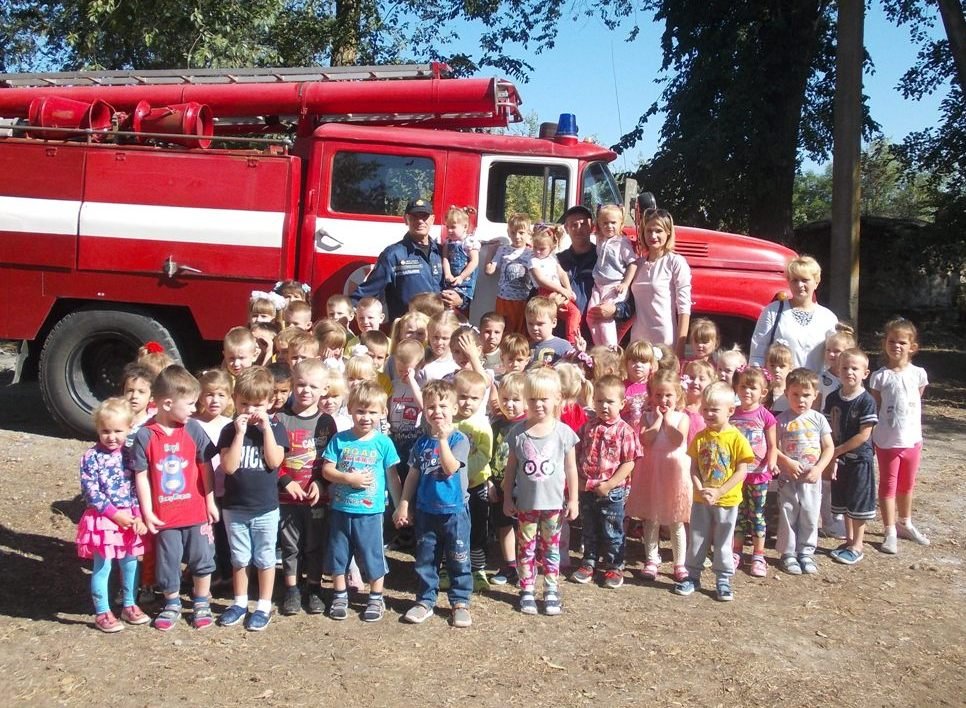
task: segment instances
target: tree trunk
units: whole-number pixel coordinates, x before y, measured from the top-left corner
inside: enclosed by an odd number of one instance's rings
[[[966,20],[964,16],[961,0],[938,0],[939,9],[956,67],[961,90],[966,93]]]
[[[336,0],[336,25],[331,54],[331,65],[336,66],[349,66],[357,63],[359,54],[361,7],[362,0]]]

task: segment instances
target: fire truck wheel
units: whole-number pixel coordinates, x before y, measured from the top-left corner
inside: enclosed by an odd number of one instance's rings
[[[78,436],[89,438],[95,433],[90,413],[100,401],[120,393],[122,368],[136,358],[138,348],[148,341],[157,341],[173,359],[180,361],[180,351],[173,337],[165,327],[146,314],[119,310],[82,310],[67,315],[54,326],[44,344],[39,361],[40,385],[45,404],[57,422]]]

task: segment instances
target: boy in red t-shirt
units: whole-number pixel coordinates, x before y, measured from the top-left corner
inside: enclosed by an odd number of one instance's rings
[[[193,626],[199,629],[209,626],[213,621],[210,606],[210,574],[215,568],[212,523],[218,519],[219,513],[214,499],[210,461],[215,451],[200,423],[191,418],[201,388],[197,381],[184,367],[173,365],[163,369],[152,386],[152,396],[157,407],[157,415],[138,431],[132,447],[132,466],[142,514],[150,532],[155,535],[156,557],[156,578],[165,599],[164,607],[154,621],[154,626],[163,632],[172,629],[181,615],[180,586],[182,561],[186,562],[193,577]]]

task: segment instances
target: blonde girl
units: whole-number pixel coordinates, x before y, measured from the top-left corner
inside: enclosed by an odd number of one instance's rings
[[[588,323],[594,345],[614,345],[618,343],[617,328],[613,317],[606,318],[592,314],[590,309],[604,302],[614,303],[624,301],[637,270],[638,255],[632,242],[621,234],[624,218],[623,208],[616,205],[604,205],[598,210],[596,222],[596,240],[597,260],[593,270],[594,287],[588,302]]]
[[[618,346],[612,346],[599,345],[591,347],[588,353],[592,360],[591,372],[593,380],[597,380],[605,376],[613,376],[624,377],[623,350]]]
[[[897,538],[909,539],[923,546],[931,542],[912,523],[912,507],[913,493],[922,451],[921,401],[928,379],[926,371],[910,362],[919,349],[917,327],[908,319],[898,318],[886,323],[882,340],[884,365],[871,376],[870,388],[878,406],[879,420],[872,433],[880,475],[878,494],[885,536],[881,549],[884,553],[895,554],[897,550]]]
[[[276,294],[284,298],[286,304],[296,301],[308,302],[308,297],[311,292],[311,288],[307,285],[295,280],[278,281],[273,289],[273,294]]]
[[[816,404],[818,410],[823,411],[829,395],[840,388],[838,360],[842,353],[857,346],[853,328],[848,324],[839,322],[834,330],[826,337],[824,351],[824,367],[819,376],[819,394]],[[845,520],[843,514],[833,514],[831,510],[831,478],[835,465],[829,465],[823,470],[821,508],[820,516],[821,520],[820,536],[846,540]]]
[[[652,375],[658,368],[658,350],[648,342],[643,340],[632,341],[624,353],[622,362],[625,385],[625,406],[622,412],[622,416],[633,428],[635,432],[640,433],[643,416],[648,407],[649,395],[649,383]]]
[[[349,388],[363,381],[369,381],[378,383],[378,374],[373,359],[367,354],[360,354],[349,358],[346,362],[344,375]]]
[[[442,379],[458,370],[459,366],[453,357],[450,343],[454,333],[460,326],[460,321],[452,311],[448,310],[435,316],[431,319],[427,328],[427,334],[429,349],[429,356],[420,373],[420,384],[433,380]]]
[[[445,216],[445,235],[441,247],[443,269],[446,282],[462,296],[467,309],[474,293],[479,262],[480,241],[470,234],[470,207],[462,208],[451,205]]]
[[[789,405],[785,393],[785,383],[786,377],[792,368],[794,359],[792,351],[785,344],[777,343],[769,347],[765,361],[765,368],[771,376],[769,395],[766,399],[766,405],[775,416],[788,409]]]
[[[164,369],[176,362],[167,352],[162,345],[155,341],[149,341],[139,348],[136,360],[136,363],[147,368],[155,378]]]
[[[688,416],[681,411],[683,393],[679,374],[675,371],[662,370],[655,373],[650,382],[651,409],[644,416],[641,437],[645,455],[636,461],[626,513],[644,520],[644,537],[646,561],[640,577],[648,581],[656,580],[660,564],[659,545],[659,526],[667,527],[670,535],[673,559],[673,577],[677,583],[688,576],[684,566],[686,547],[685,523],[689,521],[692,496],[689,459],[687,453],[689,423]]]
[[[718,379],[726,383],[730,386],[733,386],[734,376],[739,370],[747,366],[747,360],[745,356],[737,346],[731,349],[719,353],[715,367]]]
[[[700,317],[692,320],[688,343],[690,348],[691,360],[703,360],[715,367],[714,355],[720,347],[720,332],[716,324],[710,319]]]
[[[423,313],[418,311],[410,311],[399,318],[393,323],[391,335],[390,354],[394,355],[399,342],[409,338],[414,338],[421,342],[425,345],[427,341],[427,333],[430,317]]]
[[[687,364],[681,379],[684,390],[685,406],[684,410],[689,419],[688,436],[688,445],[693,440],[695,436],[705,428],[705,422],[701,412],[702,394],[705,388],[717,379],[714,368],[708,363],[704,361],[692,361]]]
[[[544,575],[544,613],[557,616],[561,611],[558,583],[560,568],[560,532],[563,519],[573,520],[578,515],[578,484],[575,447],[579,437],[558,419],[561,397],[560,378],[554,370],[545,367],[528,372],[525,387],[528,414],[526,421],[512,429],[507,438],[508,453],[503,486],[504,514],[517,520],[517,568],[520,591],[519,610],[525,614],[537,614],[537,605],[534,596],[537,554],[541,556]],[[564,505],[565,488],[568,497]]]
[[[752,537],[752,557],[748,572],[754,577],[765,577],[768,572],[763,555],[766,537],[766,522],[765,509],[768,487],[777,464],[776,419],[763,404],[768,392],[768,383],[765,373],[760,369],[746,366],[735,378],[734,389],[740,403],[730,421],[744,436],[750,444],[755,457],[754,465],[750,468],[743,483],[742,493],[733,545],[734,566],[737,571],[741,564],[743,548],[747,538]]]
[[[580,429],[587,420],[586,410],[593,405],[593,385],[586,379],[581,367],[569,362],[561,362],[554,367],[560,377],[561,385],[562,405],[560,419],[578,433]]]
[[[248,325],[251,326],[257,323],[263,323],[273,322],[281,324],[281,313],[288,303],[286,298],[274,292],[252,291],[248,306]]]
[[[684,257],[674,252],[675,238],[673,220],[669,212],[659,209],[645,211],[640,226],[638,245],[639,262],[636,275],[631,285],[631,291],[636,309],[634,322],[631,331],[631,340],[646,340],[652,342],[662,342],[672,347],[679,358],[684,356],[684,349],[689,328],[691,308],[691,271]]]
[[[98,442],[83,455],[80,465],[80,485],[86,508],[78,523],[76,543],[78,557],[94,560],[90,587],[94,606],[96,628],[105,633],[114,633],[122,630],[125,622],[129,624],[145,624],[151,620],[136,604],[135,591],[138,563],[143,553],[142,537],[147,531],[141,517],[130,473],[124,464],[123,453],[133,418],[128,402],[121,398],[110,398],[98,405],[92,415]],[[118,562],[121,574],[122,608],[119,619],[111,612],[109,582],[114,559]]]
[[[559,225],[539,225],[534,230],[532,238],[532,254],[529,265],[532,282],[539,295],[549,298],[557,307],[557,318],[562,321],[565,331],[565,338],[574,345],[580,338],[581,313],[575,302],[576,297],[567,274],[559,264],[555,252],[563,234],[563,227]]]

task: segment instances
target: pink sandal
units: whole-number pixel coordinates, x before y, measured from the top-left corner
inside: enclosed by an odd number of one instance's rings
[[[641,572],[641,576],[643,580],[651,582],[656,580],[658,573],[658,564],[652,561],[648,561],[645,565]]]
[[[673,569],[673,577],[676,582],[682,582],[690,577],[688,572],[685,566],[681,565],[675,565]]]

